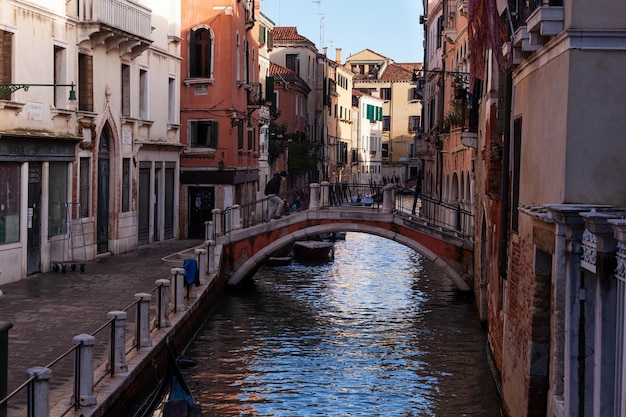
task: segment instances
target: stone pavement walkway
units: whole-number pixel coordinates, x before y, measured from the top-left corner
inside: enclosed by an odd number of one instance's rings
[[[91,334],[107,322],[107,312],[123,309],[134,302],[136,293],[151,293],[157,279],[169,278],[171,267],[160,261],[164,257],[202,244],[201,240],[168,240],[144,246],[125,254],[102,258],[86,263],[84,271],[52,272],[34,275],[17,282],[0,286],[4,296],[0,296],[0,321],[12,322],[13,326],[9,331],[8,392],[12,391],[26,380],[25,371],[30,368],[47,365],[73,347],[73,337],[82,333]]]

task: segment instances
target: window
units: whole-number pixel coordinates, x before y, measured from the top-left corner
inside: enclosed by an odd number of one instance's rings
[[[192,78],[212,78],[213,74],[213,70],[212,66],[213,60],[213,49],[214,39],[209,28],[199,28],[194,30],[190,31],[189,40],[189,76]]]
[[[67,233],[67,223],[70,219],[66,217],[71,211],[67,210],[68,198],[68,164],[64,162],[51,162],[49,165],[49,223],[48,236],[55,236]]]
[[[383,143],[382,146],[382,157],[384,158],[388,158],[389,156],[389,143]]]
[[[296,75],[300,75],[299,72],[299,58],[298,54],[286,54],[286,64],[285,66],[296,73]]]
[[[18,242],[20,238],[20,188],[20,164],[11,162],[0,162],[0,244],[7,243]]]
[[[392,96],[392,93],[391,88],[381,88],[380,92],[381,94],[381,98],[385,100],[391,100]]]
[[[168,124],[177,124],[177,113],[176,108],[177,110],[176,93],[176,82],[174,78],[169,78],[168,83]]]
[[[370,105],[368,104],[366,107],[366,117],[370,122],[381,121],[383,120],[382,111],[382,107]]]
[[[340,143],[339,152],[338,162],[344,164],[348,163],[348,143],[346,142],[341,141]]]
[[[420,122],[420,116],[410,116],[409,119],[409,126],[408,128],[410,132],[419,132]]]
[[[375,136],[370,136],[369,141],[369,147],[370,155],[374,155],[377,153],[378,145],[378,138]]]
[[[54,69],[54,84],[66,84],[66,49],[59,46],[54,46],[54,63],[53,61]],[[67,107],[67,99],[68,95],[66,87],[59,86],[54,88],[54,107],[63,109]]]
[[[78,109],[82,111],[93,112],[93,59],[91,55],[79,54],[78,61]]]
[[[382,128],[383,131],[390,131],[390,116],[383,116],[382,125],[383,125]]]
[[[130,117],[131,113],[131,105],[130,82],[130,66],[122,63],[121,68],[121,111],[122,117]]]
[[[10,32],[0,30],[0,83],[4,84],[8,84],[12,83],[12,74],[13,52],[12,40],[13,34]],[[2,99],[10,99],[10,97],[0,97]]]
[[[140,70],[139,73],[139,118],[142,120],[149,120],[148,109],[148,74],[147,70]]]
[[[202,147],[217,148],[218,136],[218,122],[211,120],[203,120],[199,121],[190,121],[189,136],[189,142],[191,147]]]
[[[121,196],[121,212],[130,212],[130,193],[131,185],[130,158],[123,158],[122,163],[122,173]]]
[[[79,200],[80,206],[79,211],[79,215],[81,218],[85,218],[89,216],[90,196],[91,185],[90,164],[90,158],[86,158],[82,157],[84,158],[80,158],[79,165]]]
[[[240,121],[237,125],[238,148],[238,149],[243,151],[244,147],[244,125],[243,121]]]

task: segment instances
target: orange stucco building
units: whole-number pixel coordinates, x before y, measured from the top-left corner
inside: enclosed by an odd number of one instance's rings
[[[181,110],[180,125],[182,149],[181,153],[180,228],[182,237],[204,238],[204,223],[209,220],[213,209],[224,209],[236,204],[242,205],[254,200],[259,188],[259,146],[258,142],[259,122],[259,108],[262,101],[262,90],[258,75],[258,27],[254,24],[260,8],[256,1],[213,1],[183,0],[181,20],[181,67],[180,106]]]

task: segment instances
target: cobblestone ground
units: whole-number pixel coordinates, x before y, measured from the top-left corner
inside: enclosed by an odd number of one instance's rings
[[[171,267],[161,262],[161,258],[201,244],[200,240],[169,240],[143,246],[126,254],[102,258],[85,264],[85,271],[52,272],[31,276],[18,282],[0,286],[4,295],[0,297],[0,320],[14,324],[9,333],[8,384],[10,393],[26,380],[25,371],[35,366],[46,366],[73,347],[73,337],[80,334],[92,334],[107,322],[107,312],[121,310],[135,302],[134,294],[143,292],[150,293],[155,286],[155,280],[169,277]],[[73,356],[52,367],[53,375],[56,384],[71,382]],[[107,340],[109,333],[101,332],[96,335],[96,346],[102,340]],[[102,350],[96,355],[103,356]],[[128,320],[133,320],[131,313]]]

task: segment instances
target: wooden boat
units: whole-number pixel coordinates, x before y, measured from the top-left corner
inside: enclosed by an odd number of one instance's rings
[[[200,404],[195,401],[189,388],[180,370],[175,347],[172,341],[168,339],[167,344],[167,369],[159,387],[154,392],[152,396],[146,400],[141,412],[134,415],[137,417],[203,417]]]
[[[294,243],[293,252],[294,252],[294,256],[302,259],[315,260],[323,260],[331,258],[334,254],[334,243],[326,241],[299,241]]]

